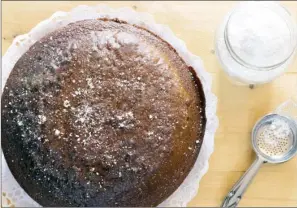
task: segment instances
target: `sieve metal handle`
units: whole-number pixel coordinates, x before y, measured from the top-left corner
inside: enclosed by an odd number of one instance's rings
[[[258,157],[257,158],[250,167],[245,173],[233,187],[225,198],[223,203],[221,207],[236,207],[241,199],[248,186],[249,185],[261,166],[265,161],[262,159]]]

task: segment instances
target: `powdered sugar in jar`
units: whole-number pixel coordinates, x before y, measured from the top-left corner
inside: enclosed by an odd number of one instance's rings
[[[219,28],[216,35],[216,54],[225,72],[234,80],[238,83],[247,84],[261,84],[269,82],[284,73],[295,54],[297,41],[297,33],[296,24],[293,20],[288,11],[278,3],[266,2],[254,2],[242,2],[233,10],[228,14]]]

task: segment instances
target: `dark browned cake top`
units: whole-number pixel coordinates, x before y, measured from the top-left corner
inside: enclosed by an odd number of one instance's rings
[[[190,69],[169,44],[147,30],[120,21],[102,20],[87,20],[73,23],[46,36],[32,46],[17,62],[6,84],[2,98],[2,147],[8,164],[15,178],[31,197],[44,206],[155,206],[164,200],[180,185],[191,169],[198,155],[205,128],[204,96],[201,84]]]

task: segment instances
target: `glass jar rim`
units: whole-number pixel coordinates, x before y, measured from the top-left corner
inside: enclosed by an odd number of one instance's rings
[[[228,51],[234,60],[243,66],[252,69],[259,71],[259,70],[263,71],[267,71],[272,70],[282,65],[288,61],[294,54],[297,48],[297,29],[291,16],[287,9],[285,8],[281,5],[277,3],[271,2],[243,2],[236,7],[235,7],[228,17],[224,31],[224,40]],[[243,6],[247,6],[245,5],[248,4],[248,6],[256,6],[254,3],[258,4],[257,6],[264,6],[272,10],[272,8],[276,9],[279,11],[275,13],[283,18],[282,19],[286,22],[286,23],[290,32],[290,38],[293,42],[292,47],[287,57],[286,57],[281,61],[277,63],[272,65],[262,66],[258,66],[247,62],[242,59],[235,51],[232,47],[229,37],[228,33],[228,29],[229,23],[234,14]],[[284,12],[282,13],[284,14],[280,14],[280,11]],[[285,13],[287,17],[283,17],[284,15]]]

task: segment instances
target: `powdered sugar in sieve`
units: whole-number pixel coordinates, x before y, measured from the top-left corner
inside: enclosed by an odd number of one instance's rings
[[[293,135],[287,122],[282,120],[274,120],[262,126],[258,131],[256,138],[256,143],[259,148],[261,152],[271,157],[278,156],[280,156],[286,153],[291,149],[293,141]]]
[[[261,119],[255,126],[253,131],[252,140],[253,145],[254,149],[259,156],[262,156],[265,161],[274,163],[283,162],[295,154],[296,150],[296,137],[297,137],[296,133],[297,131],[296,126],[296,122],[288,117],[277,114],[269,114]]]

